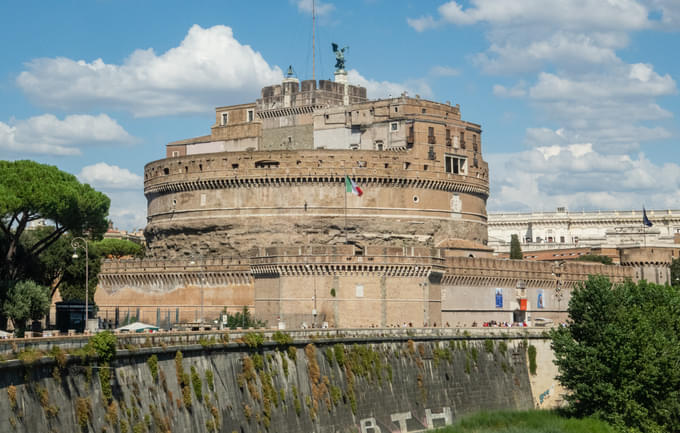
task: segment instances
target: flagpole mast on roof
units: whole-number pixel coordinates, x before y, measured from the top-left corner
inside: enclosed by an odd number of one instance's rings
[[[345,179],[343,179],[343,184],[345,187],[345,192],[344,196],[345,200],[344,211],[344,225],[345,239],[345,243],[348,244],[347,229],[347,190],[348,188],[346,183],[347,181],[347,175],[345,175]]]

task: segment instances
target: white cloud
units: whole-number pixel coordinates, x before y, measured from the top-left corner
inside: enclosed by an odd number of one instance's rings
[[[456,68],[445,66],[438,65],[431,68],[430,71],[430,75],[434,76],[443,77],[452,77],[460,75],[460,70]]]
[[[497,84],[493,86],[493,94],[500,97],[522,97],[527,94],[526,87],[526,83],[521,82],[511,88],[508,88],[502,85]]]
[[[535,100],[557,100],[586,101],[599,100],[604,98],[609,99],[650,98],[674,94],[677,90],[675,82],[669,74],[662,76],[653,71],[651,65],[639,64],[633,64],[618,68],[608,73],[597,74],[575,78],[562,77],[551,73],[541,73],[538,78],[538,82],[530,89],[530,97]]]
[[[101,162],[91,165],[85,166],[77,176],[81,182],[87,183],[98,189],[141,189],[143,186],[143,178],[140,176],[131,172],[127,169],[105,163],[106,162]]]
[[[367,88],[368,99],[395,97],[399,97],[403,92],[407,92],[412,96],[419,95],[430,99],[433,95],[432,90],[424,79],[420,79],[408,80],[402,83],[397,83],[386,81],[379,81],[365,78],[355,69],[348,70],[348,79],[351,84],[363,86]]]
[[[407,18],[407,24],[419,32],[422,32],[426,30],[438,27],[440,24],[440,22],[436,20],[430,15],[418,18]]]
[[[455,1],[451,1],[439,7],[439,12],[443,19],[451,23],[459,25],[472,25],[483,21],[495,24],[511,25],[515,27],[538,24],[542,26],[557,26],[577,30],[637,30],[646,28],[650,26],[647,16],[648,12],[645,6],[634,0],[617,0],[613,1],[593,0],[568,1],[560,0],[526,0],[518,1],[496,0],[470,0],[471,7],[464,9]]]
[[[299,11],[302,12],[311,14],[314,6],[316,16],[323,16],[327,15],[332,12],[335,8],[334,4],[329,3],[325,3],[318,0],[310,0],[297,0],[296,3]]]
[[[106,191],[107,196],[111,199],[111,203],[109,215],[110,220],[113,221],[115,227],[130,231],[144,228],[146,224],[147,207],[145,198],[141,186],[138,190],[122,190]]]
[[[649,207],[663,208],[676,206],[680,196],[680,166],[675,163],[653,164],[641,153],[633,157],[626,155],[608,155],[594,151],[590,143],[561,146],[557,145],[529,150],[513,154],[490,154],[486,156],[490,168],[493,193],[489,202],[489,210],[549,210],[565,205],[572,209],[610,209],[639,208],[643,202]]]
[[[13,121],[8,124],[0,122],[0,148],[15,152],[23,153],[53,155],[77,155],[81,154],[80,146],[116,144],[129,144],[134,142],[135,138],[131,136],[114,120],[105,114],[100,114],[96,116],[88,115],[70,115],[61,120],[51,114],[46,114],[22,120]]]
[[[261,87],[281,80],[283,74],[279,68],[270,66],[259,53],[235,39],[231,28],[221,25],[205,29],[194,24],[179,46],[158,55],[152,49],[136,50],[121,65],[107,64],[101,58],[90,62],[65,58],[42,58],[31,61],[17,79],[18,86],[37,104],[64,110],[85,109],[104,106],[117,109],[127,110],[140,117],[211,111],[215,105],[239,102],[257,96]]]

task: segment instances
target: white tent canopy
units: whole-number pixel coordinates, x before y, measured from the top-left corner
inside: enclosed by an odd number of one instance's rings
[[[116,331],[121,332],[155,332],[159,330],[158,327],[140,322],[136,322],[117,328]]]

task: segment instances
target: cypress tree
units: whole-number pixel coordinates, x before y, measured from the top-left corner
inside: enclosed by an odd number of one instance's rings
[[[519,259],[519,260],[523,259],[523,256],[519,240],[518,235],[514,234],[511,237],[510,255],[510,259]]]

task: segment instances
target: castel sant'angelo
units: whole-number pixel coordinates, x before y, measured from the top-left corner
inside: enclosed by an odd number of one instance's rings
[[[104,262],[95,298],[101,317],[111,318],[125,310],[146,322],[213,320],[224,307],[233,312],[247,305],[256,317],[266,321],[270,327],[295,328],[302,326],[356,327],[367,326],[466,326],[487,321],[529,322],[536,317],[563,321],[572,288],[590,274],[605,274],[615,281],[644,278],[661,283],[669,281],[669,256],[641,247],[621,252],[621,265],[609,266],[579,262],[536,262],[495,258],[487,243],[486,203],[489,196],[489,169],[483,158],[482,126],[462,119],[461,106],[430,101],[404,94],[391,99],[369,100],[365,88],[350,84],[341,61],[332,81],[299,80],[289,73],[282,83],[265,87],[255,102],[217,108],[210,135],[168,143],[165,158],[145,165],[144,190],[148,203],[147,258]],[[354,194],[352,182],[364,193]]]

